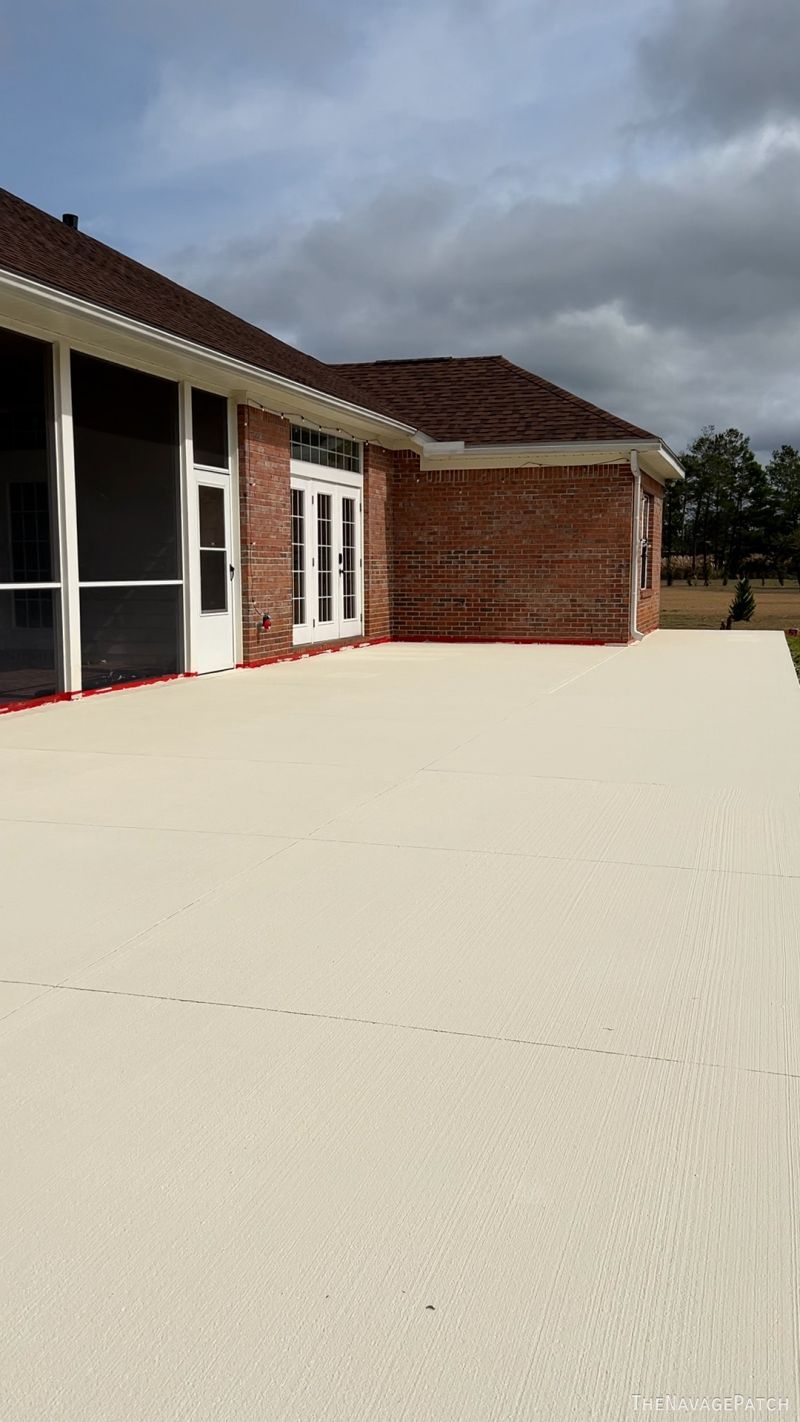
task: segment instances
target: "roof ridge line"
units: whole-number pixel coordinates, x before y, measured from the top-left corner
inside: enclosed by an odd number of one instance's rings
[[[476,355],[462,356],[456,355],[400,358],[381,358],[369,361],[356,361],[334,362],[329,363],[334,369],[361,368],[370,368],[397,365],[415,365],[452,362],[462,363],[469,362],[480,362],[504,360],[503,356],[499,354],[491,355]]]
[[[501,355],[497,358],[513,371],[538,387],[560,396],[572,405],[578,406],[583,410],[589,409],[613,421],[620,426],[625,426],[629,431],[646,434],[642,428],[604,408],[531,371]]]

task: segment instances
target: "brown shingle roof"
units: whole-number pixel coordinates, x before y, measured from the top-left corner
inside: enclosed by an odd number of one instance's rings
[[[447,357],[413,360],[392,360],[342,365],[334,367],[352,378],[373,402],[386,401],[403,410],[406,418],[435,440],[460,441],[475,445],[655,438],[646,431],[627,422],[499,356],[478,357]]]
[[[0,188],[0,267],[310,388],[421,429],[433,439],[475,445],[655,438],[642,430],[498,356],[327,364],[303,353],[209,301]]]
[[[345,374],[285,343],[152,270],[31,205],[7,191],[0,188],[0,267],[64,292],[319,391],[356,405],[363,405],[363,394]]]

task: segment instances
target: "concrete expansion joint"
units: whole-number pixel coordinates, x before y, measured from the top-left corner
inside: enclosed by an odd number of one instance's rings
[[[618,1058],[624,1060],[651,1062],[655,1064],[769,1077],[800,1081],[800,1073],[784,1072],[763,1068],[623,1051],[542,1040],[371,1018],[277,1007],[271,1005],[233,1002],[71,984],[66,982],[53,983],[19,979],[0,979],[3,985],[40,987],[45,991],[63,991],[203,1007],[208,1007],[340,1023],[346,1025],[383,1028],[388,1030],[436,1035],[460,1039],[572,1053]]]

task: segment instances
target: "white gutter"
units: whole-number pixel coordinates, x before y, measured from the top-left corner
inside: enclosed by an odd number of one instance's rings
[[[35,281],[0,270],[0,290],[7,288],[13,293],[43,302],[70,315],[85,317],[125,334],[147,338],[182,355],[207,359],[253,381],[268,384],[280,392],[309,397],[340,412],[350,413],[412,438],[418,437],[417,429],[380,413],[344,400],[274,373],[265,368],[237,359],[215,349],[176,335]]]
[[[418,432],[414,441],[426,456],[433,457],[454,453],[464,453],[479,457],[502,454],[512,449],[517,453],[543,456],[554,455],[567,451],[590,455],[595,452],[612,455],[630,451],[630,441],[624,439],[545,442],[516,442],[512,444],[467,444],[463,441],[435,441]],[[674,466],[676,476],[680,477],[683,472],[681,465],[671,449],[659,438],[637,440],[636,448],[640,453],[657,452],[667,457]]]
[[[630,635],[633,640],[641,641],[645,635],[637,629],[637,619],[640,581],[641,537],[641,476],[637,450],[633,448],[630,452],[630,466],[633,479],[633,498],[630,593]]]

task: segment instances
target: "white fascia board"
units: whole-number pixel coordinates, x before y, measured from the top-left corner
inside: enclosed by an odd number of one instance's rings
[[[678,457],[670,447],[661,441],[658,452],[660,460],[669,468],[670,472],[665,475],[667,479],[673,478],[682,480],[685,479],[685,471]]]
[[[594,463],[627,463],[633,450],[640,454],[645,472],[662,482],[670,479],[683,477],[683,471],[677,459],[662,441],[654,439],[634,441],[577,441],[543,442],[497,445],[466,445],[462,442],[427,442],[421,446],[421,466],[423,470],[452,468],[467,469],[561,465],[588,465]]]
[[[351,418],[361,427],[372,427],[375,438],[385,437],[392,447],[407,447],[417,433],[416,428],[364,407],[346,401],[186,339],[17,274],[0,270],[0,292],[67,318],[87,321],[109,333],[145,341],[159,350],[195,362],[209,363],[217,372],[217,385],[236,386],[244,393],[251,392],[254,402],[270,398],[270,408],[289,417],[302,412],[291,407],[292,400],[306,406],[310,402],[331,414],[331,425],[336,426],[341,418]],[[42,328],[42,338],[46,338],[47,325]],[[50,334],[52,339],[63,331]]]
[[[420,449],[422,456],[426,458],[432,458],[443,457],[447,455],[464,453],[466,447],[464,441],[436,441],[419,432],[415,438],[414,442]]]

